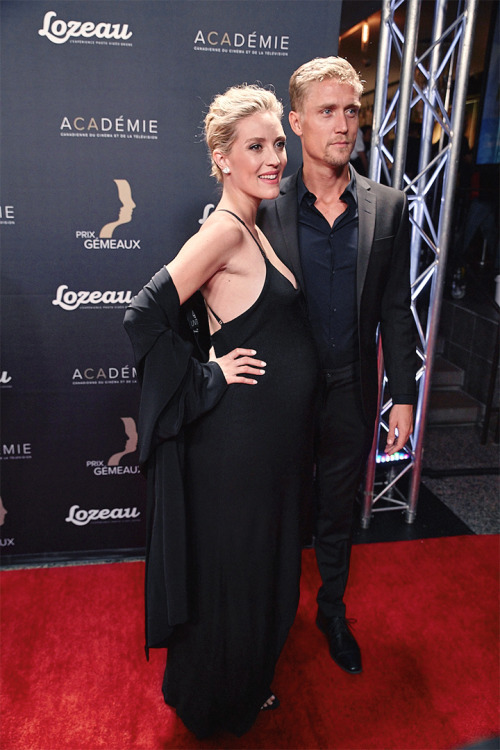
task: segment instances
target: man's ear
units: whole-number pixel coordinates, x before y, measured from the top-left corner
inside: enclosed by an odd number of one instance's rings
[[[302,136],[302,131],[300,119],[300,116],[298,112],[292,110],[289,114],[289,122],[292,129],[294,133],[298,136]]]

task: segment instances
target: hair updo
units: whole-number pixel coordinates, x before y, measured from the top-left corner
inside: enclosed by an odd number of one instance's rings
[[[208,147],[212,165],[211,172],[218,182],[222,182],[222,171],[213,159],[213,151],[218,150],[225,154],[229,154],[236,136],[236,128],[239,121],[244,118],[254,114],[268,111],[274,114],[281,120],[283,116],[283,107],[281,103],[272,92],[256,85],[243,84],[231,87],[223,94],[217,95],[213,100],[204,121],[205,131],[205,139]]]

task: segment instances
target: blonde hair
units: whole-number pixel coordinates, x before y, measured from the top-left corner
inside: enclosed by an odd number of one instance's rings
[[[231,87],[223,94],[217,95],[213,100],[204,121],[205,133],[205,138],[209,151],[212,164],[211,175],[215,177],[218,182],[222,182],[222,173],[220,168],[213,159],[213,151],[218,150],[225,154],[229,154],[236,137],[236,128],[239,120],[257,113],[269,111],[277,116],[280,121],[283,116],[283,106],[273,92],[255,85],[243,84]]]
[[[308,87],[311,83],[328,79],[333,79],[341,83],[353,86],[357,97],[361,97],[364,87],[364,82],[359,75],[348,61],[339,57],[332,56],[324,58],[315,58],[299,67],[291,76],[289,84],[289,94],[292,111],[300,111],[304,101]]]

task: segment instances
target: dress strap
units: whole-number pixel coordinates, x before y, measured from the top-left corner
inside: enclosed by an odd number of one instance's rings
[[[245,223],[238,215],[231,211],[227,209],[215,209],[218,211],[222,211],[226,212],[230,214],[235,218],[246,228],[250,235],[254,240],[259,248],[260,252],[267,261],[267,256],[258,239],[254,235],[250,229]]]
[[[217,210],[226,212],[230,214],[240,222],[247,230],[258,246],[261,253],[265,260],[268,260],[265,252],[258,240],[253,234],[249,228],[245,223],[238,215],[231,211],[227,209],[215,209]],[[223,322],[214,311],[207,302],[205,302],[207,307],[210,311],[219,325],[222,327],[224,324]]]
[[[205,300],[205,303],[207,307],[210,311],[217,322],[221,327],[224,325],[223,321],[221,320],[210,306]]]

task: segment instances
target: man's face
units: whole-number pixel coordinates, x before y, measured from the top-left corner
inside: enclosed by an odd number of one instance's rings
[[[348,162],[356,140],[360,102],[352,85],[339,82],[333,79],[327,79],[320,82],[314,82],[309,86],[300,111],[291,111],[289,117],[292,130],[301,138],[304,159],[305,163],[325,164],[334,167],[344,167]]]

